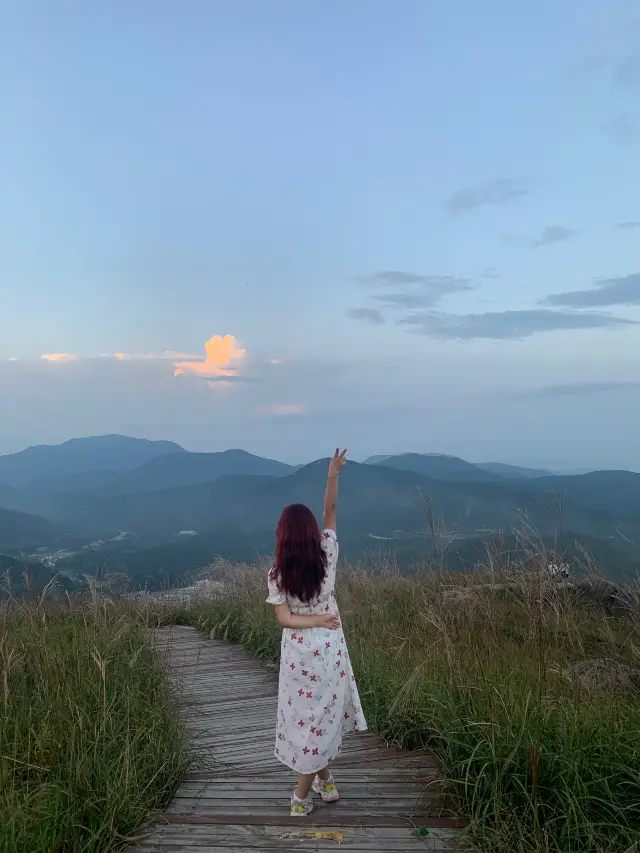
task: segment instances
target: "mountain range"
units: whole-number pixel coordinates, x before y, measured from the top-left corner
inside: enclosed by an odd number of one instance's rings
[[[282,507],[291,502],[305,502],[320,516],[328,459],[295,466],[236,450],[213,453],[191,453],[173,442],[136,439],[123,436],[99,436],[72,440],[56,446],[31,447],[19,453],[0,457],[0,551],[13,556],[22,551],[65,549],[76,570],[108,555],[126,569],[131,564],[147,565],[145,579],[153,581],[154,566],[170,553],[172,565],[193,569],[219,555],[240,559],[272,550],[275,526]],[[457,457],[434,454],[405,453],[400,455],[371,457],[362,463],[349,462],[341,478],[339,522],[342,550],[355,559],[374,548],[392,551],[401,562],[426,555],[435,542],[427,524],[428,506],[438,520],[437,541],[446,542],[451,560],[480,553],[489,538],[527,528],[546,541],[587,541],[612,572],[631,571],[638,565],[634,546],[640,535],[640,474],[624,471],[596,471],[581,475],[565,475],[497,463],[471,463]]]

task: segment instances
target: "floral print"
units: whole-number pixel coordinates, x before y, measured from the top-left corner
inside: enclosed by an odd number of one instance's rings
[[[282,630],[278,709],[276,732],[275,755],[282,763],[299,773],[310,774],[323,769],[341,753],[343,733],[366,730],[367,726],[362,710],[345,639],[342,629],[307,628],[302,630]],[[322,546],[327,556],[326,575],[318,598],[308,604],[288,597],[278,589],[274,568],[270,571],[268,579],[269,603],[275,605],[288,603],[291,612],[298,615],[308,615],[329,613],[339,615],[334,592],[339,548],[336,533],[326,528],[322,533]]]

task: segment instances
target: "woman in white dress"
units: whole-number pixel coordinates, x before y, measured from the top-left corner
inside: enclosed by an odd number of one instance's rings
[[[268,576],[269,597],[267,601],[274,606],[277,619],[283,630],[281,652],[275,756],[298,774],[298,783],[291,800],[291,815],[304,817],[313,810],[312,791],[320,794],[324,802],[336,802],[339,797],[329,765],[342,751],[342,733],[367,730],[342,628],[334,592],[338,554],[338,542],[336,534],[336,513],[339,474],[346,462],[346,452],[337,450],[330,463],[324,502],[322,533],[310,509],[301,504],[293,504],[283,510],[277,529],[276,561]]]

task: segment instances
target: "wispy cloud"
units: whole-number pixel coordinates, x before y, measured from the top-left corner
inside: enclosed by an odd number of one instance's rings
[[[575,236],[579,233],[573,229],[562,226],[547,226],[544,230],[539,238],[533,242],[532,247],[537,248],[548,245],[565,241]]]
[[[462,188],[453,193],[445,202],[445,208],[450,214],[455,215],[467,212],[483,206],[500,206],[512,203],[525,196],[527,191],[520,182],[507,178],[497,178],[473,187]]]
[[[481,277],[486,279],[495,280],[499,279],[501,277],[500,270],[496,267],[487,267],[481,271]]]
[[[361,279],[371,290],[370,299],[382,304],[383,308],[356,308],[347,312],[352,319],[362,320],[378,326],[385,323],[388,316],[393,316],[395,311],[436,307],[446,295],[474,289],[475,285],[468,279],[453,276],[429,275],[397,270],[387,270],[378,272]]]
[[[559,293],[550,295],[544,300],[543,304],[573,308],[599,308],[618,305],[640,305],[640,272],[623,276],[599,280],[594,288]]]
[[[234,336],[230,335],[221,336],[215,335],[205,343],[205,357],[201,359],[188,359],[175,362],[175,376],[184,375],[191,375],[209,379],[225,378],[231,379],[237,376],[237,369],[235,365],[240,363],[245,357],[246,353],[244,349],[239,346]]]
[[[602,130],[606,133],[614,137],[615,140],[622,144],[635,142],[640,134],[640,124],[636,116],[632,113],[628,111],[624,111],[602,124]]]
[[[372,274],[364,278],[365,283],[373,284],[394,285],[416,285],[428,283],[432,278],[432,276],[405,271],[395,270],[384,270]]]
[[[284,403],[282,404],[273,404],[261,407],[258,411],[263,414],[278,416],[291,416],[303,414],[307,411],[306,406],[302,403]]]
[[[120,352],[104,354],[102,357],[109,358],[114,358],[121,361],[146,360],[164,360],[168,361],[191,360],[202,360],[202,357],[192,354],[168,350],[163,351],[143,353],[132,353]]]
[[[376,309],[366,308],[357,308],[348,310],[347,314],[350,318],[367,322],[373,325],[381,325],[386,322],[380,311]]]
[[[623,230],[630,230],[640,228],[640,221],[629,221],[625,222],[621,222],[616,225],[617,228]]]
[[[640,391],[640,381],[613,381],[587,382],[578,382],[543,386],[532,393],[536,396],[549,397],[578,396],[611,392],[624,391]]]
[[[618,328],[637,324],[632,321],[619,318],[609,314],[599,313],[581,313],[542,309],[535,309],[460,315],[431,312],[412,312],[398,321],[402,325],[417,333],[438,339],[466,341],[475,339],[522,340],[539,333],[560,330],[570,330],[604,328]]]
[[[636,91],[640,89],[640,51],[623,57],[618,63],[613,76],[614,85],[619,88]]]
[[[46,354],[42,354],[40,358],[46,361],[55,363],[72,361],[77,359],[79,357],[75,354],[69,353],[50,353]]]
[[[377,272],[364,280],[375,288],[380,287],[395,288],[374,297],[390,304],[404,304],[406,299],[419,296],[426,301],[419,304],[435,304],[447,295],[455,293],[474,289],[475,285],[468,279],[449,275],[441,275],[419,274],[411,272],[394,270]]]
[[[427,292],[400,292],[389,292],[378,294],[374,294],[372,298],[382,303],[389,308],[403,308],[407,309],[425,307],[434,305],[439,299]]]

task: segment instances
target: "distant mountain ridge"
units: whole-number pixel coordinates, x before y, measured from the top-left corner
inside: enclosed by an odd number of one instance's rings
[[[231,475],[257,475],[284,476],[293,472],[296,467],[274,460],[263,458],[239,449],[233,449],[215,453],[170,453],[158,456],[112,480],[104,491],[113,494],[161,489],[192,485],[214,480],[220,477]]]
[[[155,442],[118,436],[102,436],[35,448],[0,458],[0,552],[40,547],[93,548],[94,539],[131,558],[138,548],[150,548],[159,560],[165,544],[172,554],[173,565],[179,565],[179,553],[250,557],[254,549],[272,549],[276,522],[284,504],[303,501],[320,517],[328,458],[299,467],[234,449],[216,453],[192,453],[171,442]],[[567,541],[584,537],[613,561],[637,560],[635,543],[640,541],[640,475],[629,472],[603,471],[575,476],[557,476],[545,471],[495,463],[474,464],[458,457],[435,454],[408,453],[371,457],[363,463],[349,462],[341,480],[339,533],[346,553],[357,556],[370,547],[383,547],[399,554],[429,549],[425,501],[442,523],[442,536],[452,538],[451,553],[478,554],[488,536],[508,535],[523,525],[552,541],[559,528]],[[197,531],[190,544],[180,531]]]
[[[536,478],[546,476],[554,476],[554,471],[543,469],[535,469],[502,463],[490,462],[488,463],[473,463],[478,467],[484,470],[504,477],[517,478]]]
[[[474,468],[500,477],[519,478],[532,478],[555,475],[553,471],[544,469],[536,469],[496,462],[476,463],[471,463],[458,457],[445,454],[431,453],[416,453],[410,452],[400,454],[374,455],[365,459],[364,464],[380,464],[410,470],[416,470],[418,466],[423,470],[440,471],[446,474],[448,479],[455,479],[466,474],[473,480],[482,479],[480,475],[470,469]]]
[[[91,471],[107,471],[122,472],[135,468],[152,459],[167,453],[188,453],[179,445],[170,441],[154,441],[118,435],[105,435],[68,440],[58,445],[39,445],[30,447],[17,453],[0,456],[0,482],[15,487],[25,487],[38,480],[86,474]]]
[[[380,461],[369,462],[368,464],[418,473],[431,478],[444,480],[450,482],[494,482],[499,479],[499,475],[485,470],[458,457],[435,454],[404,453],[399,455],[383,457]]]

